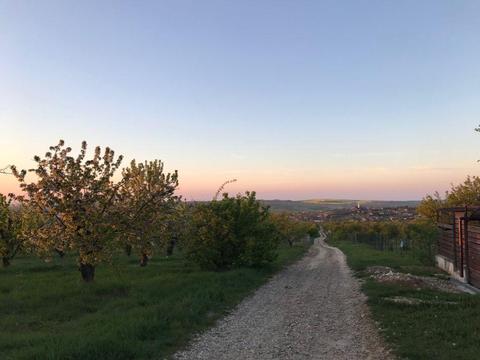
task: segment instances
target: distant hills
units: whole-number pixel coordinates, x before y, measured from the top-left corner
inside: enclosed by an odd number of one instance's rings
[[[383,208],[406,207],[417,207],[420,201],[390,201],[368,200],[354,200],[332,199],[313,199],[311,200],[303,200],[299,201],[287,200],[261,200],[263,204],[270,206],[271,210],[280,212],[283,211],[324,211],[340,209],[348,209],[357,206],[358,202],[362,207],[369,208]]]

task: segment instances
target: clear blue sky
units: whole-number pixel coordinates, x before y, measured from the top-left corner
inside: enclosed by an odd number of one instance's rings
[[[221,182],[232,177],[239,180],[230,190],[258,189],[260,197],[294,199],[329,197],[385,199],[414,199],[463,179],[466,175],[478,173],[480,135],[472,131],[480,121],[480,1],[226,1],[49,1],[0,0],[0,165],[14,163],[27,168],[34,154],[41,153],[60,138],[75,146],[85,139],[92,145],[109,145],[130,159],[164,159],[167,168],[180,170],[182,192],[190,198],[210,198]],[[0,192],[13,188],[12,179],[0,177]]]

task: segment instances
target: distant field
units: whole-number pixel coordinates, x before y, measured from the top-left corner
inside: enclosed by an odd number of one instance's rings
[[[294,201],[290,200],[262,200],[262,203],[271,207],[272,211],[322,211],[351,208],[357,206],[358,202],[362,206],[372,208],[413,207],[417,207],[420,201],[399,201],[355,200],[329,199],[313,199],[311,200]]]

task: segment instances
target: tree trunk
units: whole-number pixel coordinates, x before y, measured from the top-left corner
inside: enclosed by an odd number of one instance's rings
[[[166,251],[166,256],[171,256],[173,253],[176,243],[176,239],[177,238],[173,237],[172,238],[169,242]]]
[[[132,250],[132,246],[128,244],[126,245],[125,246],[125,252],[127,256],[131,256]]]
[[[62,250],[55,248],[55,252],[61,257],[59,258],[63,258],[65,254],[66,253]]]
[[[89,264],[80,264],[79,270],[80,270],[82,278],[85,282],[92,282],[94,279],[95,272],[95,268],[93,265]]]
[[[3,267],[8,267],[10,264],[10,259],[7,257],[3,257],[2,260]]]
[[[142,255],[140,261],[140,265],[141,267],[145,267],[148,263],[149,259],[147,254],[146,253],[142,253]]]

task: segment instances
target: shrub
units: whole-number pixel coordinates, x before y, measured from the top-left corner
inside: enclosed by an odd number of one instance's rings
[[[278,237],[273,224],[270,220],[268,208],[264,207],[257,201],[255,192],[246,192],[245,195],[238,195],[232,198],[225,194],[221,200],[214,200],[209,203],[197,205],[193,210],[192,219],[193,233],[184,245],[187,258],[199,264],[202,268],[212,270],[225,270],[237,265],[254,266],[260,266],[271,262],[275,259],[278,242]]]

